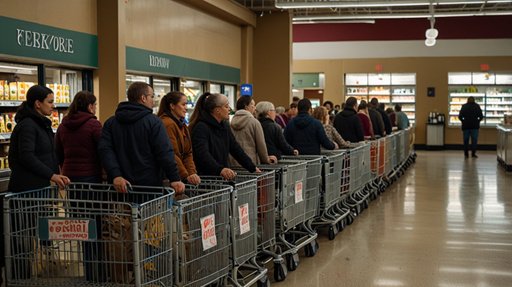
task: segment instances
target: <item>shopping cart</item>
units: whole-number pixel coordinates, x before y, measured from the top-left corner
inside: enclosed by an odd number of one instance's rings
[[[173,240],[176,244],[175,261],[175,286],[203,286],[214,282],[224,286],[231,267],[230,254],[231,245],[230,232],[230,214],[232,187],[220,184],[202,184],[198,186],[186,185],[185,195],[188,197],[175,202],[174,210],[176,231],[173,235]]]
[[[232,283],[237,286],[246,286],[251,285],[261,280],[264,282],[267,280],[267,269],[262,267],[256,262],[256,258],[258,247],[258,193],[257,178],[250,175],[237,175],[233,181],[226,181],[222,177],[208,176],[201,177],[201,181],[206,184],[224,184],[232,186],[233,190],[231,198],[231,228],[232,250],[231,255],[232,261],[231,270],[229,278]]]
[[[7,286],[170,286],[173,281],[172,250],[172,205],[174,193],[170,188],[131,186],[128,193],[117,193],[112,185],[73,183],[61,192],[56,186],[24,192],[7,194],[4,203],[4,215]]]

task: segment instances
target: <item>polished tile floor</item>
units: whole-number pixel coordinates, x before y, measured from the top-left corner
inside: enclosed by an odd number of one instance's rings
[[[478,159],[464,159],[461,151],[420,151],[414,165],[376,201],[371,202],[370,207],[331,242],[324,233],[319,238],[320,248],[315,257],[308,258],[301,255],[298,270],[288,273],[286,281],[271,284],[278,287],[293,286],[421,286],[512,286],[512,173],[506,173],[497,164],[495,152],[480,152]]]

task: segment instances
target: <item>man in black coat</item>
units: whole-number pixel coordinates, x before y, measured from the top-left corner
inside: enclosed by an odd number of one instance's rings
[[[463,105],[459,113],[458,117],[462,124],[463,137],[464,147],[464,152],[465,158],[468,158],[469,142],[470,137],[471,141],[472,158],[477,158],[476,152],[479,130],[480,126],[480,122],[483,118],[483,114],[481,108],[475,101],[474,97],[469,97],[466,104]]]
[[[112,181],[117,191],[122,192],[127,192],[127,185],[162,186],[164,178],[168,179],[172,188],[179,194],[184,191],[184,185],[180,180],[171,143],[161,120],[153,114],[154,92],[150,85],[142,82],[136,82],[131,84],[127,91],[128,101],[119,104],[115,114],[105,122],[98,148],[104,167],[108,175],[109,181]]]
[[[362,124],[360,119],[356,111],[357,105],[357,99],[354,97],[349,97],[346,101],[343,111],[336,114],[334,121],[334,126],[343,139],[352,142],[359,142],[364,140],[364,132]]]
[[[296,149],[298,150],[301,155],[319,155],[321,150],[319,146],[323,146],[325,149],[332,150],[336,148],[336,144],[329,140],[321,122],[315,119],[310,115],[311,103],[309,99],[305,98],[298,101],[298,115],[289,122],[284,131],[284,135],[287,142]]]

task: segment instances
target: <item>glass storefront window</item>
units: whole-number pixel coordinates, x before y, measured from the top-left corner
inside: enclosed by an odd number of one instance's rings
[[[235,107],[236,91],[236,87],[231,85],[225,85],[224,88],[224,93],[228,98],[229,103],[231,108],[234,109]]]
[[[155,114],[159,111],[158,110],[160,103],[161,98],[171,91],[171,84],[169,79],[160,79],[154,78],[153,81],[153,86],[155,98],[154,99],[154,104],[155,104],[153,109]]]
[[[197,100],[202,93],[203,95],[203,87],[202,82],[198,81],[188,80],[186,80],[181,83],[183,89],[183,93],[187,96],[187,108],[189,109],[193,109]]]
[[[0,100],[7,101],[24,101],[26,98],[26,93],[31,86],[37,84],[37,66],[33,66],[17,64],[5,63],[0,62]]]
[[[221,86],[220,84],[216,84],[210,83],[210,87],[209,92],[213,94],[214,93],[221,93]]]
[[[82,74],[80,71],[57,68],[45,68],[45,73],[46,77],[45,81],[47,87],[54,91],[55,104],[65,104],[69,105],[71,103],[72,99],[76,93],[82,90]]]

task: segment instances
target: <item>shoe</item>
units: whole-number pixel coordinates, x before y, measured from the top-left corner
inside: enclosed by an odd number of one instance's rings
[[[472,158],[477,158],[479,157],[475,154],[472,154]]]
[[[468,154],[464,154],[464,156],[466,159],[470,156]]]

